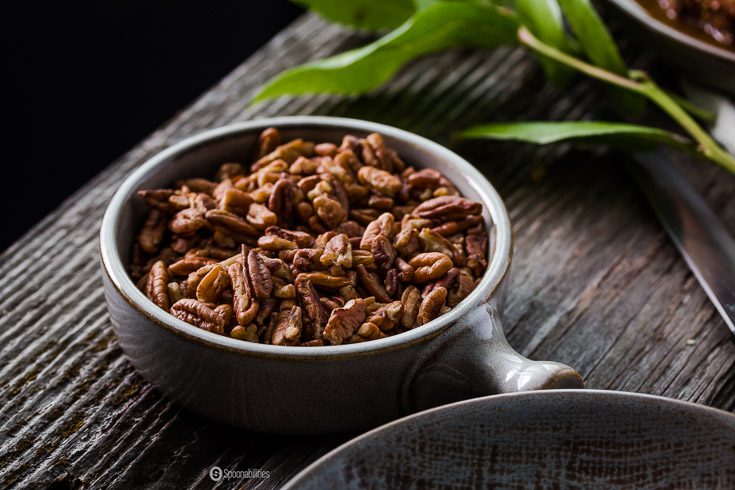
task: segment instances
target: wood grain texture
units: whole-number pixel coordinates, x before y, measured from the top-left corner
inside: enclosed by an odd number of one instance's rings
[[[0,486],[36,487],[46,485],[127,488],[144,485],[162,488],[276,488],[307,464],[349,437],[291,437],[252,433],[213,423],[177,406],[150,387],[125,359],[112,332],[103,299],[97,253],[97,229],[106,204],[124,177],[151,155],[187,136],[231,122],[276,115],[325,114],[375,120],[417,132],[456,149],[483,170],[505,200],[515,227],[515,258],[505,324],[510,343],[525,355],[568,363],[580,369],[589,387],[644,392],[703,403],[729,410],[735,409],[735,348],[724,325],[625,172],[618,157],[595,153],[569,152],[567,147],[548,148],[479,142],[456,144],[451,133],[466,125],[489,120],[583,118],[602,94],[586,82],[577,84],[565,97],[544,83],[537,65],[518,49],[502,48],[492,52],[452,51],[415,62],[386,87],[363,98],[340,99],[326,96],[281,99],[249,108],[248,101],[260,84],[286,67],[359,45],[366,39],[306,14],[186,109],[88,183],[5,252],[0,259],[0,461]],[[735,178],[709,164],[685,169],[730,228],[735,230]],[[212,483],[207,472],[214,465],[231,470],[259,469],[270,472],[270,479],[236,479]]]

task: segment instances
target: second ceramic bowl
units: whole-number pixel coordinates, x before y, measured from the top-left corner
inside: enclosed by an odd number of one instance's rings
[[[581,378],[575,370],[559,363],[530,361],[516,353],[505,341],[500,321],[511,258],[512,241],[510,221],[499,195],[478,170],[456,154],[428,140],[402,130],[369,122],[338,118],[297,116],[253,121],[217,129],[184,140],[147,161],[122,184],[109,205],[101,226],[100,245],[106,298],[112,321],[124,352],[147,380],[183,405],[219,421],[256,430],[289,433],[321,433],[363,430],[424,408],[471,397],[524,390],[581,387]],[[489,268],[474,292],[450,312],[425,325],[402,334],[359,344],[318,347],[289,347],[249,343],[205,331],[184,322],[155,306],[133,283],[126,270],[130,246],[146,209],[136,190],[166,186],[180,178],[209,175],[224,161],[245,161],[263,128],[277,127],[285,140],[298,137],[311,140],[339,142],[345,133],[363,136],[376,131],[412,166],[435,168],[447,176],[466,197],[483,203],[486,225],[493,231]]]

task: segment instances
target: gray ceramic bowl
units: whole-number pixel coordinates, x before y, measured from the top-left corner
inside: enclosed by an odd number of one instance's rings
[[[189,408],[223,422],[257,430],[290,433],[323,433],[367,429],[417,410],[460,399],[521,390],[582,387],[580,375],[571,368],[558,363],[529,361],[510,349],[499,322],[511,258],[512,239],[510,221],[498,193],[474,167],[454,153],[430,141],[401,130],[369,122],[337,118],[300,116],[254,121],[216,129],[180,142],[147,161],[121,185],[108,207],[102,222],[100,244],[106,300],[121,346],[136,368],[156,387]],[[468,198],[483,202],[485,221],[492,229],[494,247],[487,272],[475,291],[451,311],[426,325],[398,335],[360,344],[319,347],[287,347],[249,343],[211,333],[185,323],[155,306],[135,286],[126,271],[129,250],[146,206],[136,195],[138,189],[166,186],[179,178],[212,174],[221,162],[245,160],[263,129],[270,126],[278,127],[285,139],[303,137],[307,139],[338,142],[345,133],[361,135],[379,131],[410,165],[434,167],[447,175]]]
[[[677,488],[682,489],[735,488],[735,415],[690,403],[641,394],[587,390],[570,390],[500,395],[466,401],[434,409],[390,423],[350,441],[321,458],[290,481],[283,489],[462,488],[565,488],[608,489]]]
[[[632,31],[636,36],[642,49],[651,49],[666,62],[679,70],[692,80],[730,95],[735,95],[735,51],[717,45],[706,40],[706,35],[689,26],[673,27],[679,24],[662,21],[665,16],[653,0],[646,1],[647,9],[635,0],[606,0],[616,8],[616,13],[630,25]]]

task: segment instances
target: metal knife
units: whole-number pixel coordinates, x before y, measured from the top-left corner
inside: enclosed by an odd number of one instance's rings
[[[635,162],[628,162],[628,169],[649,201],[662,224],[713,304],[735,337],[735,240],[730,234],[702,197],[676,168],[668,162],[664,151],[635,153],[634,158]]]

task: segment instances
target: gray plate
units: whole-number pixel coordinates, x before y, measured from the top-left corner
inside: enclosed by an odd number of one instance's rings
[[[298,489],[351,488],[684,488],[735,488],[735,415],[708,407],[649,395],[588,390],[567,390],[499,395],[465,401],[419,413],[385,425],[352,440],[321,458],[290,481],[286,488]]]

